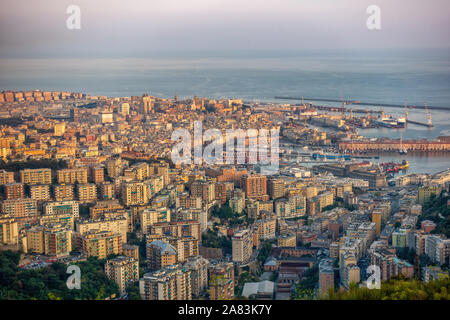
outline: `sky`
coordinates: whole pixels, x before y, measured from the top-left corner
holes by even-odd
[[[444,0],[230,0],[2,0],[0,14],[0,58],[22,58],[143,57],[154,54],[188,54],[192,52],[232,52],[237,51],[294,50],[409,48],[450,48],[450,1]],[[378,5],[381,10],[381,30],[369,31],[365,23],[369,16],[365,11],[369,5]],[[68,30],[65,24],[69,16],[65,11],[69,5],[78,5],[81,10],[81,30]]]

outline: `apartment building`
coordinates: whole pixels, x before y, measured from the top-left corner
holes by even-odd
[[[76,222],[76,230],[79,235],[82,236],[94,230],[101,231],[106,231],[121,235],[121,239],[123,243],[126,243],[127,237],[128,226],[128,222],[126,218],[121,216],[113,218],[107,218],[92,220],[94,219],[79,221]]]
[[[55,200],[58,201],[74,200],[74,185],[68,184],[63,184],[59,185],[53,185],[53,189]]]
[[[258,200],[265,201],[269,199],[269,195],[267,193],[267,177],[263,175],[257,174],[253,174],[251,175],[243,175],[241,179],[241,187],[247,198]]]
[[[34,185],[30,186],[30,195],[32,199],[39,201],[46,201],[50,200],[51,196],[50,191],[50,185]]]
[[[44,214],[46,215],[50,215],[64,213],[70,213],[76,220],[79,216],[79,203],[76,201],[58,201],[54,202],[48,202],[44,204]]]
[[[100,259],[104,259],[113,254],[117,255],[122,253],[122,243],[123,243],[121,235],[110,231],[101,231],[93,230],[81,236],[82,251],[87,257],[94,256],[98,257]]]
[[[23,198],[25,197],[24,184],[22,183],[9,183],[4,186],[5,193],[6,199],[16,199]]]
[[[170,209],[169,209],[165,207],[160,207],[162,208],[151,208],[140,211],[139,216],[139,220],[141,225],[141,229],[143,233],[148,233],[151,226],[156,223],[165,222],[170,222],[171,220],[171,216]]]
[[[208,271],[209,261],[201,256],[196,256],[192,257],[189,257],[184,265],[184,267],[191,271],[191,285],[192,295],[194,298],[198,298],[207,290],[208,286]]]
[[[74,184],[76,183],[81,184],[87,184],[88,182],[88,169],[86,168],[74,168],[70,169],[62,169],[57,171],[57,178],[58,184]]]
[[[147,204],[149,200],[147,192],[147,185],[142,182],[129,182],[123,184],[121,190],[122,203],[126,206],[141,205]]]
[[[139,280],[139,265],[138,260],[131,257],[119,256],[109,260],[105,264],[105,272],[108,278],[116,282],[119,288],[120,294],[125,294],[127,286]]]
[[[51,184],[52,182],[52,174],[51,169],[47,168],[41,168],[39,169],[26,169],[20,170],[20,174],[21,180],[22,183],[30,185],[41,184]]]
[[[231,300],[234,296],[234,289],[235,285],[234,278],[234,267],[233,263],[221,262],[223,263],[214,264],[209,266],[209,300]]]
[[[242,230],[234,234],[232,238],[232,261],[234,262],[243,263],[248,262],[253,252],[253,242],[252,235],[249,230]]]
[[[79,201],[82,202],[91,202],[97,200],[97,187],[94,183],[91,183],[87,184],[78,184],[77,189],[77,196]]]
[[[14,172],[9,172],[4,170],[0,170],[0,185],[11,184],[9,183],[14,183]]]
[[[18,224],[15,220],[14,218],[6,216],[1,216],[0,219],[0,244],[7,245],[16,245],[19,243]]]
[[[154,240],[147,244],[146,248],[147,258],[147,265],[150,270],[158,270],[170,265],[177,264],[177,251],[175,247],[169,243],[165,241],[159,240]]]
[[[144,300],[192,300],[192,294],[191,279],[192,271],[179,265],[172,265],[150,273],[146,273],[140,280],[139,285],[141,298]]]

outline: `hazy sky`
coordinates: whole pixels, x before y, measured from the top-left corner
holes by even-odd
[[[139,57],[162,51],[176,52],[209,50],[217,51],[279,49],[284,50],[293,49],[402,48],[450,47],[450,0],[239,0],[1,0],[0,21],[0,57],[110,57]],[[66,8],[73,3],[81,8],[81,30],[67,30],[66,25]],[[366,10],[369,5],[378,5],[381,9],[381,31],[369,31],[366,26],[367,15]]]

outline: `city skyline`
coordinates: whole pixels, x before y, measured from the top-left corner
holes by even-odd
[[[125,309],[120,301],[99,309],[103,317],[117,306],[128,312],[138,306],[170,316],[225,317],[260,316],[277,319],[289,304],[301,316],[306,302],[285,300],[379,300],[450,300],[450,1],[433,0],[432,4],[417,0],[321,0],[246,0],[126,0],[3,0],[0,19],[0,302],[14,308],[14,300],[20,300],[22,310],[28,300],[65,300],[85,306],[87,300],[148,300]],[[322,308],[323,302],[310,304],[316,314],[328,309],[336,315],[361,316],[353,308]],[[419,308],[400,306],[400,313]]]

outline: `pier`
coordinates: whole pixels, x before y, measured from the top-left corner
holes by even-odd
[[[358,101],[348,100],[350,101],[344,101],[336,99],[315,98],[297,97],[274,96],[275,99],[290,100],[298,100],[302,101],[307,100],[314,101],[331,102],[346,103],[344,104],[362,105],[380,107],[404,108],[404,105],[393,104],[383,103],[377,103]],[[422,109],[426,110],[426,108],[430,109],[441,110],[450,110],[450,107],[434,106],[426,106],[428,107],[422,106],[411,105],[407,108],[414,109]]]
[[[412,124],[424,126],[429,128],[433,127],[433,124],[420,122],[419,121],[415,121],[407,119],[407,121],[406,119],[407,123],[411,123]]]

